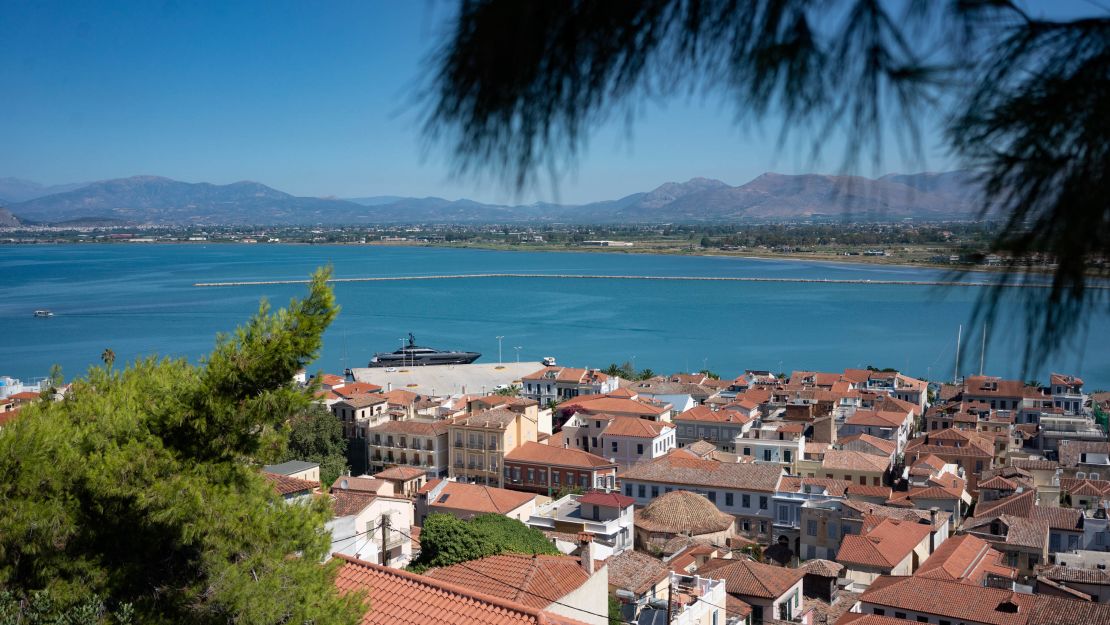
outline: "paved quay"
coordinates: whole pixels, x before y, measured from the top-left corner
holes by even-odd
[[[545,366],[539,362],[508,362],[501,364],[495,363],[475,363],[463,365],[436,365],[376,368],[353,368],[352,373],[357,381],[375,384],[387,389],[404,389],[427,395],[441,395],[465,393],[490,393],[500,384],[518,383],[521,377],[539,370]]]

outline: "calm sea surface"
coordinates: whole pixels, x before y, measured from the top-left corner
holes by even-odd
[[[503,360],[535,360],[552,354],[563,364],[596,367],[627,361],[662,372],[708,368],[731,377],[746,368],[839,370],[871,364],[938,379],[952,377],[957,327],[967,323],[979,289],[872,285],[492,278],[432,281],[348,283],[335,286],[342,311],[326,336],[323,354],[314,367],[340,373],[345,363],[363,367],[374,352],[395,350],[410,330],[424,346],[483,352],[482,362],[497,361],[499,335],[503,335]],[[255,311],[261,297],[279,305],[304,292],[302,284],[198,289],[192,283],[208,281],[303,279],[317,266],[332,263],[337,277],[385,276],[496,272],[906,280],[943,280],[943,272],[925,269],[792,261],[612,254],[508,252],[448,249],[279,245],[117,244],[110,245],[0,246],[0,374],[29,379],[45,375],[52,363],[61,364],[67,377],[81,374],[111,347],[119,363],[150,354],[182,356],[194,361],[211,349],[217,332],[229,331]],[[1110,314],[1093,318],[1082,341],[1032,374],[1045,381],[1049,370],[1075,373],[1086,379],[1088,389],[1110,388]],[[1012,324],[993,328],[986,355],[987,374],[1020,376],[1021,333]],[[961,366],[962,373],[976,373],[980,362],[977,338]],[[32,318],[33,309],[53,309],[53,319]]]

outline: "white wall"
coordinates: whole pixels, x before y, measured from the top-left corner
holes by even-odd
[[[594,573],[583,585],[559,599],[559,603],[554,603],[544,608],[548,611],[575,619],[591,625],[608,625],[608,618],[602,615],[608,615],[608,569],[607,564]]]

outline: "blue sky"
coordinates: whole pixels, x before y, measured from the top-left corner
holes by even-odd
[[[823,163],[810,161],[807,150],[777,148],[777,124],[738,130],[727,105],[685,96],[641,105],[630,128],[620,119],[598,130],[576,169],[560,181],[557,198],[549,189],[521,198],[487,181],[452,179],[443,149],[425,149],[412,99],[428,54],[443,38],[454,4],[434,1],[331,0],[324,2],[91,1],[45,2],[2,0],[0,12],[0,177],[13,176],[53,184],[148,174],[221,184],[249,178],[295,194],[320,196],[433,195],[495,201],[546,199],[575,202],[614,198],[668,181],[706,175],[739,185],[768,170],[789,173],[836,170],[840,160],[835,137]],[[924,163],[904,163],[891,145],[879,167],[864,166],[863,174],[952,167],[940,150],[930,150]],[[1055,13],[1098,12],[1087,0],[1026,3]]]

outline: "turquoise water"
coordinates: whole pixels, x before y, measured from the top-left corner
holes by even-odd
[[[400,337],[411,331],[422,345],[483,352],[483,363],[498,359],[497,335],[503,335],[503,360],[530,360],[552,355],[565,364],[597,367],[627,361],[662,372],[708,368],[731,377],[746,368],[838,370],[871,364],[938,379],[952,377],[957,325],[967,324],[978,289],[872,285],[492,278],[433,281],[348,283],[335,286],[342,312],[326,335],[322,358],[312,367],[339,372],[345,364],[364,366],[374,352],[397,349]],[[890,280],[943,280],[943,272],[927,269],[793,261],[596,253],[539,253],[420,248],[270,245],[114,245],[0,246],[0,374],[28,379],[45,375],[52,363],[60,363],[68,377],[82,373],[110,347],[120,363],[153,353],[196,359],[210,350],[217,332],[228,331],[251,314],[264,296],[279,306],[305,290],[300,284],[197,289],[195,281],[303,279],[317,266],[333,263],[337,277],[413,275],[492,272],[728,276]],[[1093,318],[1084,339],[1033,374],[1045,381],[1050,369],[1084,376],[1088,388],[1110,388],[1110,315]],[[986,354],[986,373],[1020,376],[1021,334],[1011,323],[995,328]],[[964,374],[979,370],[978,340],[960,368]],[[32,318],[32,310],[53,309],[54,319]]]

